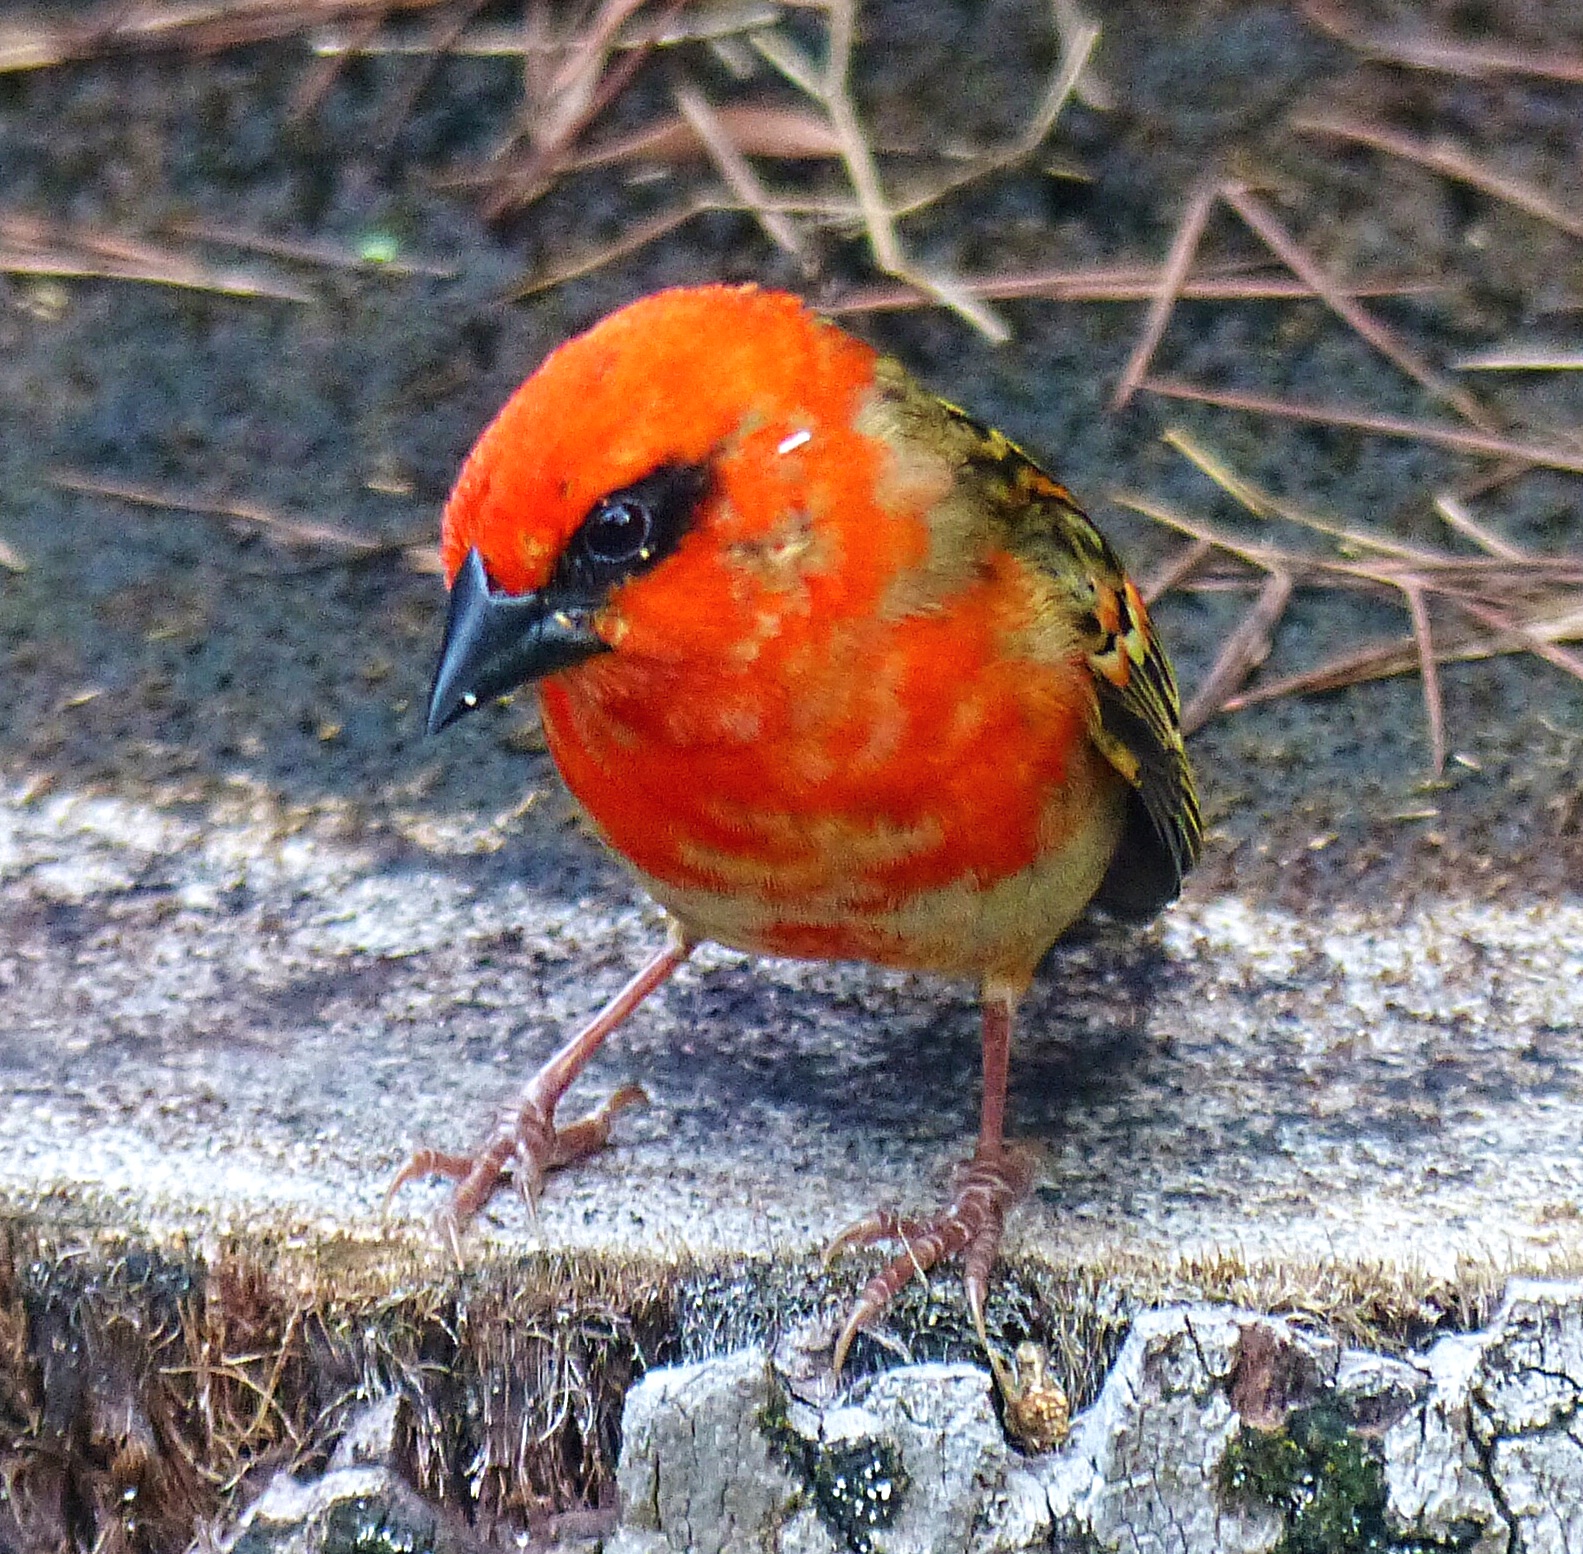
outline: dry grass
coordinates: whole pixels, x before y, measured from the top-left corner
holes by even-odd
[[[1190,725],[1270,699],[1408,671],[1422,676],[1433,769],[1442,766],[1447,742],[1439,664],[1521,651],[1580,676],[1576,560],[1525,553],[1499,536],[1499,517],[1476,518],[1469,504],[1540,468],[1583,474],[1583,429],[1509,425],[1467,385],[1462,373],[1569,371],[1583,360],[1569,345],[1501,347],[1440,364],[1371,308],[1372,299],[1426,293],[1435,283],[1407,276],[1350,277],[1279,216],[1252,179],[1210,176],[1184,195],[1174,237],[1163,258],[967,275],[921,265],[904,228],[960,190],[1024,167],[1043,155],[1072,97],[1103,107],[1113,94],[1094,66],[1098,27],[1070,0],[1051,6],[1055,64],[1019,135],[970,153],[953,144],[882,147],[861,118],[851,88],[859,63],[857,0],[591,0],[566,8],[528,0],[516,27],[485,18],[479,0],[171,0],[134,9],[115,3],[64,26],[13,21],[0,32],[0,72],[59,68],[79,60],[138,51],[183,50],[200,55],[265,39],[301,38],[309,49],[293,111],[310,115],[349,57],[398,56],[410,72],[382,115],[381,134],[394,134],[448,54],[505,57],[521,62],[522,108],[484,163],[449,178],[492,218],[519,212],[553,188],[597,168],[701,168],[678,202],[521,284],[522,296],[614,264],[708,211],[744,211],[822,294],[833,315],[944,305],[996,341],[1009,331],[995,304],[1008,299],[1145,304],[1138,340],[1111,397],[1116,409],[1141,393],[1431,445],[1469,460],[1464,486],[1427,495],[1447,534],[1444,547],[1401,546],[1363,524],[1296,513],[1269,492],[1250,505],[1244,485],[1216,460],[1198,462],[1247,511],[1328,537],[1333,554],[1277,543],[1253,545],[1138,492],[1125,501],[1194,541],[1152,589],[1254,588],[1249,610],[1186,709]],[[1235,303],[1285,298],[1317,300],[1456,420],[1445,422],[1203,386],[1150,373],[1181,299]],[[188,223],[153,237],[82,229],[15,213],[0,216],[0,269],[43,277],[98,276],[302,303],[314,295],[296,274],[215,264],[201,250],[229,246],[302,269],[370,263],[366,255]],[[1283,131],[1295,139],[1367,150],[1472,188],[1573,239],[1583,240],[1583,213],[1565,198],[1442,136],[1409,135],[1386,123],[1296,109]],[[1582,81],[1583,57],[1406,29],[1383,31],[1332,0],[1293,0],[1306,21],[1355,50],[1361,64],[1386,61],[1440,79]],[[1255,678],[1295,592],[1315,588],[1386,590],[1402,601],[1410,630],[1400,641],[1362,645],[1300,674],[1261,683]],[[149,491],[73,475],[65,483],[139,503],[164,503],[256,525],[283,542],[322,545],[351,557],[366,549],[346,533],[197,494]],[[641,77],[663,65],[673,111],[614,133],[611,112]],[[833,284],[824,269],[829,234],[862,233],[879,284]],[[1219,210],[1228,213],[1269,253],[1269,265],[1214,256]],[[777,188],[777,169],[796,169],[795,184]]]
[[[416,1487],[434,1504],[459,1513],[483,1537],[521,1547],[520,1533],[571,1507],[597,1505],[609,1496],[621,1400],[666,1322],[668,1273],[659,1269],[589,1272],[550,1256],[463,1277],[407,1268],[386,1251],[376,1272],[337,1266],[333,1246],[306,1257],[263,1245],[220,1247],[204,1258],[178,1248],[167,1255],[15,1241],[0,1245],[0,1538],[11,1548],[92,1548],[112,1554],[179,1550],[243,1488],[256,1491],[276,1472],[322,1469],[329,1449],[362,1403],[394,1393],[404,1400],[404,1464]]]
[[[1326,543],[1326,548],[1253,542],[1138,493],[1118,492],[1115,500],[1191,538],[1192,566],[1180,568],[1173,585],[1214,590],[1252,585],[1257,595],[1182,715],[1189,733],[1216,715],[1286,696],[1320,691],[1416,669],[1421,676],[1431,747],[1431,772],[1439,776],[1448,754],[1438,664],[1528,651],[1583,681],[1583,659],[1557,644],[1583,638],[1583,557],[1545,557],[1524,552],[1473,523],[1457,496],[1441,493],[1436,505],[1447,525],[1484,553],[1472,556],[1403,542],[1313,514],[1255,486],[1180,428],[1166,438],[1255,520],[1277,519]],[[1296,585],[1399,594],[1412,629],[1407,639],[1353,649],[1304,673],[1248,690],[1246,682],[1268,655],[1281,616]],[[1432,632],[1428,604],[1434,598],[1463,619],[1443,640]],[[1203,575],[1212,558],[1231,558],[1246,571]]]
[[[1118,407],[1136,392],[1429,445],[1479,461],[1457,487],[1430,493],[1429,504],[1448,532],[1444,547],[1404,544],[1366,525],[1318,517],[1257,489],[1180,430],[1166,437],[1256,520],[1281,519],[1329,548],[1250,542],[1139,493],[1120,493],[1118,500],[1192,540],[1169,579],[1175,588],[1253,587],[1256,596],[1183,713],[1186,726],[1276,698],[1329,690],[1371,678],[1417,671],[1422,685],[1433,774],[1445,767],[1447,735],[1439,665],[1520,651],[1583,680],[1583,657],[1561,645],[1583,640],[1583,557],[1526,552],[1473,515],[1466,504],[1541,468],[1583,475],[1583,428],[1512,428],[1448,374],[1460,371],[1565,371],[1579,365],[1576,351],[1541,349],[1482,353],[1439,367],[1368,313],[1241,181],[1202,186],[1189,196],[1154,299],[1114,400]],[[1317,405],[1147,376],[1218,199],[1351,328],[1428,394],[1459,414],[1467,426],[1420,421],[1345,404]],[[1406,609],[1411,633],[1398,641],[1360,645],[1304,672],[1249,687],[1248,682],[1266,656],[1297,586],[1393,592]],[[1583,239],[1583,216],[1555,195],[1441,138],[1429,143],[1380,124],[1297,114],[1287,125],[1291,133],[1374,150],[1474,188],[1573,239]],[[1364,56],[1456,77],[1522,76],[1583,82],[1583,58],[1490,43],[1468,44],[1429,33],[1373,31],[1331,0],[1304,0],[1305,16]],[[1248,581],[1204,569],[1228,557],[1247,571]],[[1431,604],[1450,624],[1436,626]]]

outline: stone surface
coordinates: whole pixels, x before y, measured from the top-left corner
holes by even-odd
[[[398,834],[362,832],[331,815],[295,815],[241,780],[226,801],[178,812],[121,798],[0,792],[0,1126],[15,1145],[0,1155],[0,1203],[38,1223],[92,1223],[160,1240],[238,1228],[427,1245],[441,1187],[412,1186],[380,1217],[384,1186],[412,1147],[475,1140],[557,1036],[616,988],[660,936],[660,924],[610,869],[591,878],[525,867],[507,819],[446,833],[421,812],[394,817]],[[1058,954],[1030,1002],[1013,1074],[1013,1129],[1046,1145],[1040,1192],[1012,1221],[1009,1249],[1038,1259],[1130,1269],[1146,1290],[1227,1253],[1301,1297],[1315,1268],[1358,1270],[1359,1284],[1462,1282],[1470,1270],[1551,1272],[1583,1262],[1583,1042],[1583,905],[1501,906],[1434,899],[1341,906],[1313,918],[1193,891],[1155,933],[1100,939]],[[970,990],[861,968],[764,961],[706,950],[606,1045],[569,1104],[641,1079],[655,1104],[619,1122],[615,1149],[550,1184],[535,1219],[512,1194],[501,1195],[466,1245],[485,1258],[540,1247],[629,1256],[802,1255],[881,1199],[927,1203],[970,1142],[978,1055]]]
[[[1227,1393],[1245,1327],[1261,1324],[1250,1314],[1207,1308],[1156,1311],[1139,1318],[1095,1406],[1076,1419],[1072,1439],[1041,1474],[1057,1524],[1090,1536],[1102,1547],[1130,1546],[1145,1554],[1172,1549],[1223,1549],[1229,1554],[1263,1554],[1279,1537],[1280,1524],[1273,1512],[1249,1513],[1222,1504],[1215,1487],[1215,1471],[1239,1420]]]
[[[779,1389],[763,1352],[751,1350],[716,1361],[653,1372],[630,1392],[623,1420],[623,1450],[619,1474],[622,1534],[613,1547],[634,1553],[653,1544],[697,1550],[699,1554],[732,1554],[757,1546],[768,1530],[784,1524],[798,1498],[797,1484],[784,1467],[764,1427],[771,1413],[783,1407]]]
[[[483,1554],[486,1545],[458,1517],[427,1504],[404,1479],[395,1465],[397,1425],[402,1399],[389,1393],[353,1415],[323,1474],[299,1476],[284,1471],[275,1476],[219,1542],[224,1554],[336,1554],[345,1550],[363,1550],[370,1554],[398,1554],[405,1550],[424,1550],[431,1554]]]
[[[651,1373],[629,1395],[620,1472],[622,1522],[610,1554],[697,1550],[705,1554],[738,1554],[771,1548],[790,1554],[839,1554],[851,1548],[876,1554],[943,1554],[971,1548],[975,1554],[1013,1554],[1047,1545],[1052,1527],[1047,1499],[1031,1476],[1018,1470],[995,1415],[987,1372],[964,1364],[901,1367],[857,1384],[843,1401],[821,1410],[794,1400],[762,1350],[749,1350],[720,1361]]]
[[[1482,1554],[1576,1554],[1583,1531],[1583,1450],[1573,1429],[1583,1375],[1583,1286],[1519,1282],[1486,1331],[1443,1339],[1417,1361],[1349,1349],[1292,1323],[1231,1307],[1168,1307],[1139,1316],[1094,1405],[1077,1417],[1068,1443],[1044,1457],[1025,1458],[1007,1446],[991,1404],[989,1375],[971,1366],[908,1366],[857,1384],[849,1397],[822,1410],[792,1400],[761,1350],[647,1377],[632,1393],[622,1462],[622,1531],[610,1548],[625,1554],[668,1554],[685,1549],[878,1554],[1026,1554],[1054,1546],[1145,1554],[1264,1554],[1298,1531],[1304,1548],[1352,1547],[1320,1541],[1321,1513],[1380,1548],[1392,1537]],[[1229,1473],[1234,1461],[1271,1444],[1287,1447],[1288,1478]]]
[[[1479,1551],[1520,1550],[1525,1554],[1569,1554],[1583,1546],[1583,1448],[1576,1433],[1578,1402],[1583,1393],[1583,1297],[1576,1286],[1515,1282],[1493,1324],[1482,1334],[1442,1339],[1424,1359],[1432,1388],[1423,1407],[1405,1417],[1384,1436],[1393,1525],[1404,1531],[1448,1536],[1452,1530],[1477,1531]]]

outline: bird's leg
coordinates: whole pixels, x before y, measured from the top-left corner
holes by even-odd
[[[827,1259],[846,1247],[900,1239],[905,1250],[864,1287],[836,1343],[832,1367],[838,1375],[857,1332],[880,1314],[913,1274],[924,1275],[939,1262],[960,1252],[963,1256],[963,1277],[969,1308],[981,1342],[989,1348],[984,1316],[989,1277],[997,1254],[1007,1213],[1027,1195],[1032,1185],[1034,1157],[1027,1151],[1004,1143],[1004,1122],[1012,1025],[1022,986],[989,979],[983,988],[983,1092],[979,1138],[973,1157],[956,1168],[951,1201],[933,1218],[913,1219],[882,1210],[842,1230],[827,1248]]]
[[[587,1157],[606,1146],[612,1120],[627,1107],[648,1102],[646,1093],[636,1084],[623,1085],[591,1115],[558,1129],[553,1116],[562,1097],[605,1038],[685,961],[694,945],[675,928],[666,946],[652,957],[593,1019],[561,1046],[530,1079],[515,1112],[504,1119],[484,1147],[472,1155],[453,1155],[429,1148],[416,1151],[388,1187],[385,1203],[407,1182],[426,1175],[444,1175],[457,1183],[448,1205],[441,1211],[440,1224],[455,1249],[459,1232],[490,1199],[508,1170],[531,1205],[536,1200],[546,1173]]]

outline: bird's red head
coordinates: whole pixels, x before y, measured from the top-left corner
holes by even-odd
[[[747,287],[708,286],[660,293],[633,303],[556,350],[516,392],[470,454],[445,513],[441,555],[452,586],[475,550],[483,571],[463,579],[468,597],[545,596],[565,617],[569,598],[584,645],[662,662],[707,661],[751,652],[770,635],[784,636],[789,612],[826,623],[870,608],[899,568],[916,561],[928,542],[918,519],[921,503],[900,503],[893,522],[853,523],[853,515],[870,513],[885,482],[884,449],[854,427],[874,385],[874,351],[815,316],[796,297]],[[571,649],[539,659],[518,680],[572,666]],[[491,681],[465,703],[505,686]]]

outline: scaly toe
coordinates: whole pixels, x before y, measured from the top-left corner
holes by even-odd
[[[863,1288],[835,1345],[831,1369],[838,1376],[857,1333],[885,1309],[913,1275],[924,1276],[940,1262],[959,1253],[964,1254],[964,1286],[970,1313],[981,1343],[988,1349],[984,1312],[989,1276],[1001,1241],[1006,1214],[1031,1191],[1035,1158],[1029,1150],[1007,1147],[991,1153],[977,1153],[954,1173],[952,1201],[931,1219],[904,1218],[883,1210],[844,1229],[833,1239],[826,1257],[850,1245],[866,1245],[886,1239],[902,1239],[905,1249]]]
[[[405,1184],[422,1176],[440,1175],[457,1183],[440,1217],[439,1229],[460,1260],[460,1235],[509,1176],[533,1214],[547,1174],[577,1162],[607,1147],[612,1121],[630,1107],[648,1104],[648,1095],[637,1085],[624,1085],[611,1095],[594,1113],[559,1130],[550,1111],[531,1091],[511,1117],[501,1123],[484,1147],[474,1155],[453,1155],[430,1149],[417,1150],[390,1184],[384,1200],[386,1210],[395,1193]]]

